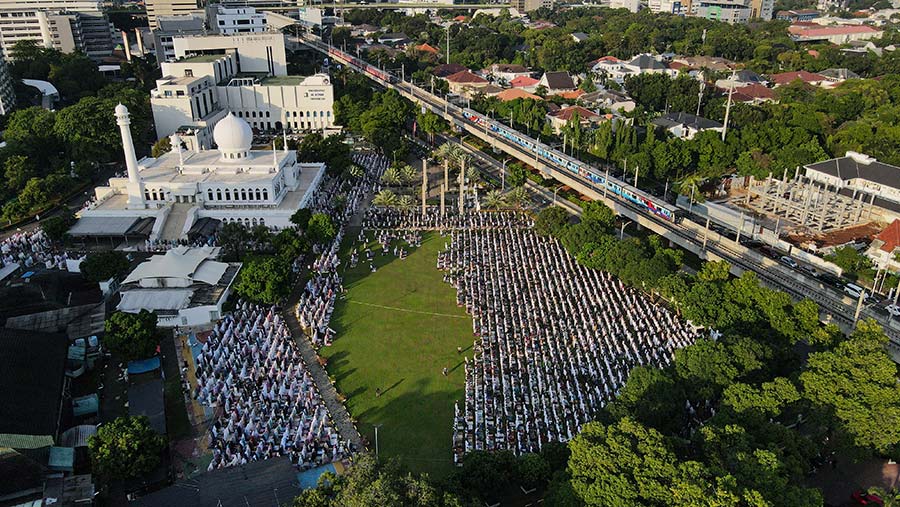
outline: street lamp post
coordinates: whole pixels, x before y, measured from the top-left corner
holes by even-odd
[[[383,425],[381,424],[376,424],[375,426],[374,424],[375,440],[375,452],[377,458],[379,453],[378,438],[378,429]]]
[[[553,196],[553,204],[555,205],[557,201],[557,194],[560,189],[563,188],[563,185],[560,185],[555,188]]]
[[[502,182],[501,183],[501,191],[505,192],[505,180],[506,170],[505,170],[508,159],[505,158],[502,162],[501,177]]]
[[[620,231],[620,241],[624,239],[624,231],[626,226],[632,223],[631,221],[625,220],[624,220],[621,226]]]

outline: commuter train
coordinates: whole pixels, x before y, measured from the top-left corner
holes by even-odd
[[[384,82],[393,83],[397,80],[393,75],[379,69],[361,59],[352,56],[329,45],[328,50],[328,55],[340,62],[344,62],[357,68],[358,69],[363,69],[364,72]]]
[[[613,178],[608,178],[596,169],[584,163],[546,146],[522,134],[488,118],[470,109],[465,109],[463,113],[466,120],[491,131],[503,138],[523,148],[530,153],[535,153],[546,162],[550,162],[554,165],[565,170],[572,175],[589,182],[592,187],[604,188],[656,216],[662,219],[672,222],[677,222],[680,217],[680,213],[678,209],[662,200]]]

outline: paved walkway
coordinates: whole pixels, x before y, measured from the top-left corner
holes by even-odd
[[[324,368],[319,361],[319,356],[306,336],[296,316],[294,311],[307,280],[303,278],[297,283],[283,308],[282,313],[309,371],[317,385],[324,403],[329,412],[342,439],[350,442],[356,451],[362,451],[364,447],[360,436],[336,389]]]

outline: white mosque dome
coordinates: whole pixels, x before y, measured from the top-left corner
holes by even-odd
[[[253,133],[249,124],[244,120],[235,116],[233,113],[229,112],[228,115],[218,122],[215,126],[213,132],[213,138],[224,158],[228,154],[242,154],[246,157],[246,153],[250,150],[253,138]]]
[[[115,112],[116,116],[123,116],[128,114],[128,110],[127,107],[120,103],[115,107]]]

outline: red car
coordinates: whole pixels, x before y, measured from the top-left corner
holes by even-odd
[[[884,506],[884,501],[880,497],[876,495],[870,494],[863,490],[857,490],[851,495],[851,499],[854,503],[854,505],[869,506]]]

